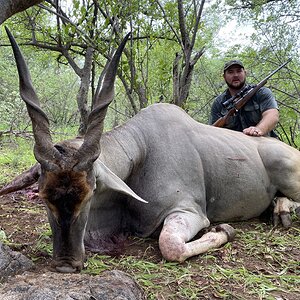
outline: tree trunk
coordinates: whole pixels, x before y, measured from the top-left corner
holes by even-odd
[[[204,52],[204,47],[199,52],[198,50],[192,59],[192,55],[193,49],[195,45],[196,35],[199,28],[199,24],[205,0],[202,0],[197,12],[195,15],[195,22],[193,30],[191,32],[191,38],[189,35],[186,24],[186,19],[182,0],[177,0],[178,7],[179,25],[181,37],[181,42],[183,55],[182,56],[183,61],[181,61],[181,57],[177,54],[176,55],[173,66],[173,103],[179,106],[183,107],[188,97],[192,80],[193,73],[194,67],[197,62]]]
[[[173,64],[173,102],[174,104],[179,105],[179,94],[180,96],[179,87],[180,78],[179,69],[179,64],[182,57],[183,56],[178,53],[176,53],[175,58]]]
[[[17,13],[25,10],[30,7],[39,3],[43,1],[41,0],[0,0],[0,8],[1,6],[0,13],[0,24],[1,24],[7,19],[13,15]]]
[[[177,0],[177,7],[179,23],[179,33],[168,20],[167,15],[162,5],[159,0],[155,0],[162,12],[165,20],[169,26],[181,48],[181,53],[177,53],[173,63],[173,103],[181,107],[184,106],[188,97],[191,84],[194,66],[204,52],[204,47],[199,52],[198,50],[192,59],[192,53],[195,52],[194,48],[197,34],[205,0],[197,1],[191,1],[192,5],[188,7],[193,7],[195,21],[192,28],[187,29],[187,14],[184,9],[185,0]]]
[[[92,64],[93,60],[93,49],[89,47],[88,47],[86,52],[85,59],[84,67],[81,70],[81,74],[80,78],[81,80],[80,87],[77,96],[77,103],[79,110],[81,118],[81,122],[78,131],[79,135],[84,135],[87,129],[88,118],[90,110],[89,111],[88,104],[88,94],[90,82]]]
[[[141,109],[147,106],[148,102],[146,90],[145,86],[142,82],[138,82],[138,76],[136,70],[136,63],[131,52],[125,48],[122,53],[126,56],[130,71],[129,71],[127,76],[122,75],[122,73],[118,72],[118,76],[121,80],[124,87],[130,103],[135,114]],[[110,14],[108,9],[103,9],[96,0],[93,0],[95,4],[98,8],[101,13],[105,18],[105,19],[109,21],[117,37],[121,41],[123,34],[124,29],[120,23],[119,18],[115,16]],[[136,95],[139,102],[139,110],[136,103],[134,95]],[[126,78],[130,78],[129,80]]]

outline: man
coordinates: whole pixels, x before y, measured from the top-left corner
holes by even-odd
[[[237,131],[241,131],[245,134],[253,136],[270,136],[277,137],[273,130],[278,122],[279,120],[278,105],[270,89],[262,86],[256,93],[234,116],[230,117],[225,127]],[[223,76],[228,88],[226,91],[217,97],[214,102],[211,109],[211,114],[209,123],[212,124],[227,113],[226,105],[226,101],[240,92],[244,88],[247,86],[246,81],[246,72],[243,63],[239,60],[232,60],[224,64],[224,72]]]

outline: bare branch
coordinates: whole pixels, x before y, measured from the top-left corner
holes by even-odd
[[[180,30],[182,39],[182,44],[183,42],[184,48],[185,50],[189,48],[190,48],[190,42],[189,35],[187,32],[185,21],[184,11],[183,4],[182,0],[179,0],[177,1],[178,5],[179,25]]]
[[[74,26],[75,29],[84,40],[87,44],[89,46],[96,48],[95,44],[94,44],[93,40],[92,40],[81,30],[65,15],[67,14],[58,13],[55,11],[54,11],[42,4],[39,4],[39,8],[40,7],[55,15],[59,16],[61,19],[67,22],[73,26]],[[60,10],[62,13],[61,7]]]
[[[196,21],[194,27],[192,39],[191,46],[192,44],[192,48],[194,46],[197,34],[199,28],[200,20],[202,15],[203,9],[205,2],[205,0],[202,0],[196,17]],[[200,55],[201,56],[203,53]]]
[[[171,23],[169,21],[165,11],[163,7],[159,1],[160,0],[156,0],[156,1],[162,12],[164,17],[164,19],[167,23],[169,26],[171,30],[174,34],[176,38],[178,43],[181,47],[184,52],[184,47],[183,43],[181,39],[174,28],[173,27]]]

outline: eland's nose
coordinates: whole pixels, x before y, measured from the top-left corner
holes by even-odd
[[[75,261],[57,260],[53,260],[51,264],[51,270],[54,271],[61,273],[73,273],[80,272],[83,268],[83,262],[81,261]]]
[[[60,273],[74,273],[78,271],[81,271],[76,268],[71,267],[73,266],[67,265],[62,265],[64,266],[59,266],[55,267],[55,270]]]

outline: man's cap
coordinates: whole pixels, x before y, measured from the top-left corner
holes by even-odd
[[[245,68],[244,67],[243,63],[239,60],[231,60],[227,62],[226,62],[224,66],[224,72],[230,67],[234,65],[237,65],[241,67],[241,68]]]

